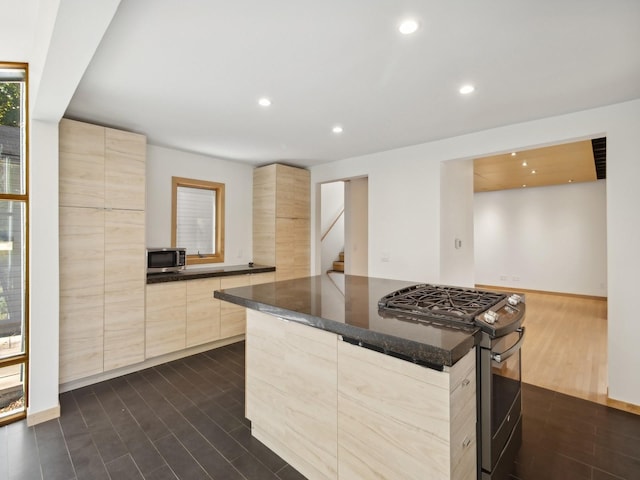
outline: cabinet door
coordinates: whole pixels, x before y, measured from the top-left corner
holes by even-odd
[[[143,135],[105,128],[105,205],[107,208],[145,210],[145,177],[146,139]]]
[[[221,301],[213,297],[213,292],[220,289],[220,278],[206,278],[185,282],[187,285],[187,314],[186,337],[186,346],[188,347],[213,341],[220,338],[220,317]]]
[[[104,207],[104,172],[105,168],[104,147],[105,142],[104,127],[79,122],[66,119],[62,119],[59,125],[59,205],[64,206],[93,207],[100,208]]]
[[[227,302],[221,302],[221,323],[220,332],[221,338],[225,338],[234,336],[244,334],[246,330],[246,308]],[[220,282],[220,289],[226,289],[250,285],[250,275],[239,275],[237,276],[221,277]]]
[[[104,265],[104,211],[100,209],[68,207],[61,207],[59,212],[60,286],[60,382],[64,383],[102,372],[103,368]]]
[[[310,271],[310,262],[309,235],[310,221],[305,219],[276,218],[276,278],[278,281],[308,276]]]
[[[186,348],[186,281],[171,282],[147,285],[146,290],[146,344],[145,357],[150,358]]]
[[[145,263],[145,215],[143,211],[125,210],[105,210],[105,293],[104,346],[104,370],[109,370],[143,361],[145,354],[144,342],[145,328],[145,306],[144,301],[146,272]]]
[[[276,185],[276,216],[284,218],[310,218],[310,172],[305,169],[298,168],[281,165],[276,165],[277,176]]]
[[[275,220],[276,216],[276,171],[275,164],[255,169],[253,177],[253,259],[255,263],[266,265],[276,265],[275,248],[276,226]]]

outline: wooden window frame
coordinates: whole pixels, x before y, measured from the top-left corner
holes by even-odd
[[[172,177],[172,214],[171,237],[171,245],[177,248],[177,195],[178,187],[185,187],[196,188],[215,191],[216,195],[215,204],[216,202],[215,229],[216,233],[215,244],[215,253],[187,255],[187,265],[194,264],[220,263],[224,262],[225,242],[224,227],[225,223],[224,219],[225,199],[225,184],[202,180],[179,177]]]

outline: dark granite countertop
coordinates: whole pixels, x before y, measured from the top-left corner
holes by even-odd
[[[250,274],[272,272],[276,270],[274,266],[254,265],[250,267],[246,264],[240,265],[211,268],[199,268],[187,269],[180,272],[158,273],[147,274],[147,284],[199,279],[204,278]]]
[[[215,291],[215,297],[235,304],[341,335],[347,340],[355,343],[362,342],[365,346],[438,369],[455,364],[460,359],[476,344],[479,328],[473,327],[466,329],[434,325],[391,316],[382,317],[378,312],[378,300],[389,292],[417,283],[395,280],[345,275],[344,292],[326,275]]]

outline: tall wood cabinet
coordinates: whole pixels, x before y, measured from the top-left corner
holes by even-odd
[[[145,184],[146,138],[142,135],[75,121],[63,118],[59,127],[60,325],[60,382],[65,383],[144,360],[144,318],[146,270],[144,262],[145,242]]]
[[[253,188],[253,259],[256,263],[276,266],[276,280],[283,280],[308,276],[310,272],[310,176],[309,170],[278,164],[274,164],[254,169]]]

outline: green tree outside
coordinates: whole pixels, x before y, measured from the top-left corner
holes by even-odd
[[[20,110],[21,84],[18,82],[0,82],[0,125],[11,126],[18,127],[20,122]]]

